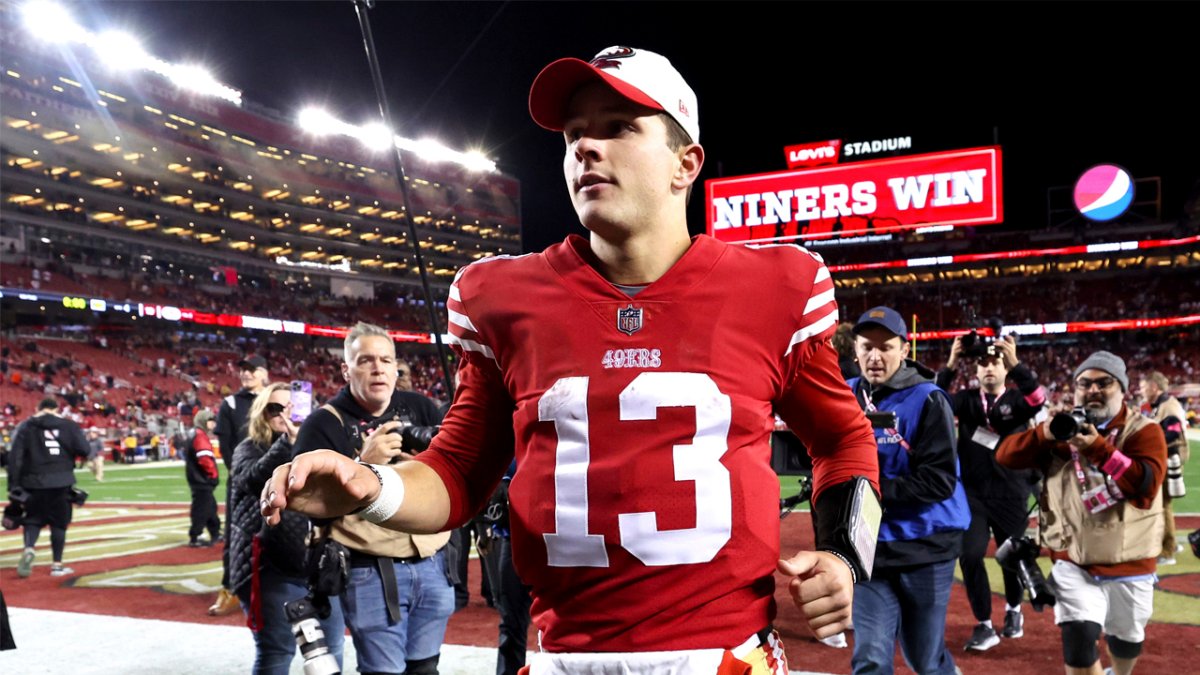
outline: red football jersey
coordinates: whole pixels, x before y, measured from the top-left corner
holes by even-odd
[[[453,285],[448,306],[452,341],[464,358],[456,400],[430,450],[417,457],[441,474],[452,499],[451,526],[462,522],[478,510],[515,453],[518,468],[509,489],[513,555],[518,574],[533,588],[532,614],[546,651],[644,651],[735,647],[774,619],[773,576],[779,553],[779,483],[770,466],[770,437],[776,411],[812,451],[817,490],[857,475],[877,477],[876,448],[871,430],[840,374],[830,339],[839,319],[831,280],[819,257],[793,245],[741,249],[702,235],[664,276],[631,298],[597,273],[587,240],[574,236],[540,254],[489,259],[464,267]]]

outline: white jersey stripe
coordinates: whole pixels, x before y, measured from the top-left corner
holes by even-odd
[[[448,295],[449,299],[461,302],[461,296],[457,285],[451,285]]]
[[[830,278],[830,273],[827,267],[822,264],[818,269],[813,283],[815,285]]]
[[[811,297],[806,305],[803,314],[806,315],[816,310],[829,303],[834,301],[834,288],[830,289]]]
[[[488,347],[476,341],[462,338],[449,334],[449,343],[459,345],[463,350],[479,353],[495,361],[495,357],[493,351]]]
[[[826,315],[802,328],[794,333],[787,349],[785,352],[785,357],[790,354],[794,346],[801,343],[810,338],[823,332],[833,326],[838,322],[838,312],[835,307]]]
[[[478,331],[471,321],[466,315],[447,308],[448,318],[449,322],[471,332],[478,333]]]

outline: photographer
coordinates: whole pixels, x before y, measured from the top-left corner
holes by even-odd
[[[958,421],[958,451],[963,483],[971,513],[971,523],[963,538],[963,551],[959,561],[970,607],[978,624],[965,646],[965,650],[986,651],[1000,642],[991,620],[992,594],[984,561],[990,533],[999,547],[1010,537],[1022,537],[1027,526],[1028,500],[1035,473],[1030,470],[1012,470],[999,465],[993,456],[999,441],[1014,432],[1026,429],[1045,404],[1045,393],[1030,370],[1017,360],[1015,337],[1009,335],[990,342],[981,339],[969,340],[965,349],[963,337],[955,337],[946,366],[937,373],[937,385],[948,391],[956,375],[956,367],[965,357],[975,357],[975,373],[980,386],[959,390],[951,395],[951,404]],[[1002,569],[1006,606],[1002,636],[1017,639],[1023,635],[1022,598],[1024,592],[1017,575],[1012,570]],[[1016,390],[1005,387],[1009,377],[1017,384]]]
[[[997,449],[997,461],[1008,468],[1039,468],[1045,476],[1040,499],[1040,540],[1054,559],[1051,582],[1056,592],[1055,621],[1061,628],[1066,673],[1099,673],[1098,637],[1104,632],[1116,674],[1129,675],[1140,653],[1153,607],[1153,587],[1163,528],[1161,490],[1168,451],[1161,426],[1123,403],[1129,383],[1124,360],[1103,350],[1091,354],[1073,373],[1075,409],[1058,412],[1037,427],[1005,438]]]
[[[874,307],[863,314],[854,327],[856,352],[862,375],[847,382],[872,423],[877,446],[883,511],[871,580],[858,584],[853,601],[855,640],[851,663],[855,672],[891,672],[897,637],[907,664],[919,674],[956,673],[955,662],[945,644],[945,625],[956,559],[961,555],[963,534],[970,516],[955,457],[953,418],[946,392],[933,383],[933,371],[908,358],[911,346],[901,314],[888,307]]]
[[[1189,448],[1185,431],[1186,414],[1178,400],[1167,392],[1168,386],[1167,378],[1161,372],[1153,371],[1143,376],[1139,385],[1145,413],[1162,427],[1168,447],[1168,475],[1163,488],[1164,532],[1162,540],[1162,551],[1158,558],[1158,565],[1172,565],[1176,563],[1175,552],[1183,550],[1176,540],[1176,529],[1172,500],[1186,495],[1182,472],[1189,459]]]
[[[57,415],[58,404],[55,398],[45,398],[38,404],[36,413],[17,427],[13,436],[8,468],[8,485],[9,501],[24,501],[23,533],[24,549],[17,565],[18,576],[25,579],[31,575],[35,554],[35,545],[43,527],[48,524],[50,528],[52,555],[51,576],[59,577],[72,574],[73,570],[62,563],[67,529],[72,519],[73,505],[82,503],[73,488],[76,482],[74,475],[75,460],[88,456],[89,445],[81,428],[74,422]],[[24,500],[17,498],[23,492]]]
[[[451,572],[456,566],[447,559],[449,532],[425,535],[399,533],[373,524],[354,514],[330,522],[330,537],[350,550],[352,571],[340,603],[355,646],[360,673],[435,674],[446,625],[455,608]],[[427,445],[441,418],[435,402],[419,393],[396,390],[397,362],[394,341],[383,328],[359,321],[345,337],[342,373],[348,385],[301,424],[292,455],[327,448],[367,464],[387,464],[410,459]]]

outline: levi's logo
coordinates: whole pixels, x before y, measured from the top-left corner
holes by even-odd
[[[821,142],[787,146],[785,148],[785,152],[789,169],[817,166],[837,163],[840,155],[841,140],[829,140]]]

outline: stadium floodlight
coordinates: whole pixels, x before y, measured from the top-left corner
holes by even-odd
[[[301,129],[315,135],[346,134],[351,134],[354,127],[336,118],[325,109],[314,107],[308,107],[301,110],[297,117],[297,122]]]
[[[134,36],[124,31],[116,30],[110,30],[97,35],[91,40],[90,45],[102,62],[110,68],[118,70],[131,70],[151,66],[153,60]]]
[[[382,122],[372,122],[360,126],[355,130],[358,140],[371,150],[378,151],[389,149],[395,141],[394,134],[384,126]]]
[[[55,43],[82,42],[86,39],[87,33],[62,5],[48,0],[32,0],[21,7],[23,22],[30,33],[39,39]]]
[[[169,67],[168,76],[177,87],[198,93],[225,99],[240,105],[241,101],[241,92],[219,82],[208,70],[201,66],[192,64],[176,64]]]
[[[496,163],[484,155],[481,151],[473,150],[464,154],[462,160],[463,165],[470,171],[481,172],[492,172],[496,171]]]

